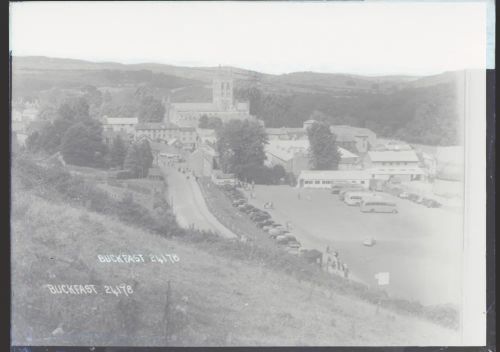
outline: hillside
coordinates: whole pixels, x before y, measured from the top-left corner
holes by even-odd
[[[429,77],[389,76],[378,77],[330,73],[300,72],[278,75],[265,74],[233,67],[183,67],[149,63],[139,64],[97,63],[79,60],[38,57],[14,57],[13,62],[13,100],[19,97],[55,95],[54,89],[73,94],[87,84],[119,96],[128,91],[128,98],[117,100],[126,102],[139,86],[145,86],[160,100],[168,96],[175,102],[211,100],[211,80],[219,70],[231,73],[235,81],[235,95],[238,99],[250,101],[250,112],[265,122],[267,127],[298,127],[316,111],[323,112],[328,122],[369,128],[382,137],[401,139],[413,143],[436,145],[457,145],[461,139],[458,122],[456,87],[460,77],[459,72],[447,72]]]
[[[149,346],[172,345],[180,346],[265,345],[446,345],[457,343],[457,332],[411,316],[382,308],[378,313],[375,305],[346,293],[342,286],[333,289],[311,283],[260,262],[255,258],[243,256],[231,242],[162,237],[124,223],[112,217],[94,213],[82,207],[72,206],[53,197],[53,192],[27,191],[14,169],[12,191],[12,274],[13,302],[12,337],[14,345],[112,345]],[[171,263],[101,263],[97,255],[148,255],[175,254],[179,261]],[[98,294],[51,294],[47,285],[95,285]],[[119,285],[123,283],[132,286],[133,292],[129,296],[105,294],[104,285]]]

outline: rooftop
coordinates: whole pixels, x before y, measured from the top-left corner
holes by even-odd
[[[135,128],[137,130],[174,130],[187,131],[191,131],[195,132],[197,128],[191,127],[181,127],[174,124],[169,123],[157,122],[150,122],[148,123],[141,123],[136,125]]]
[[[138,118],[136,117],[110,117],[104,116],[105,120],[106,120],[106,124],[114,125],[129,124],[137,124],[138,122]]]
[[[293,158],[296,153],[307,153],[310,145],[308,139],[300,139],[298,140],[271,140],[266,144],[265,149],[266,152],[273,155],[282,160],[289,160]],[[357,155],[343,148],[338,147],[339,152],[342,159],[353,158],[357,158]]]
[[[371,160],[375,162],[418,162],[419,160],[416,154],[413,150],[395,151],[368,151],[368,155]]]
[[[335,180],[352,179],[356,179],[365,180],[370,178],[370,175],[364,170],[304,170],[300,172],[299,178],[304,179],[314,179]]]

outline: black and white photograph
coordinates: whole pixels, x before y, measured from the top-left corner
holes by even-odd
[[[494,67],[494,1],[273,1],[15,2],[10,3],[11,263],[11,346],[118,346],[141,347],[192,346],[484,346],[486,342],[486,70]]]

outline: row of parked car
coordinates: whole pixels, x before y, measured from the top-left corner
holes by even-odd
[[[248,203],[243,193],[235,187],[225,186],[223,188],[226,194],[231,200],[233,206],[243,213],[247,215],[254,224],[268,234],[269,238],[275,240],[278,245],[282,246],[288,252],[294,254],[299,254],[299,251],[301,244],[291,232],[287,228],[287,227],[274,221],[269,213],[254,206]]]
[[[401,191],[396,194],[399,198],[403,199],[407,199],[415,203],[424,205],[425,206],[429,208],[436,208],[441,207],[441,203],[437,202],[436,200],[420,196],[416,194],[404,192],[405,191]]]

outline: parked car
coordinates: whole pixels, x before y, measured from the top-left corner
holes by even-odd
[[[239,205],[243,205],[247,203],[246,202],[244,199],[239,199],[235,200],[232,202],[233,206],[238,207]]]
[[[441,207],[441,203],[440,203],[433,199],[425,198],[424,199],[422,203],[422,204],[428,207],[429,208],[436,208]]]
[[[268,231],[270,239],[271,238],[275,238],[280,235],[283,235],[289,232],[285,229],[273,228]]]
[[[410,196],[409,195],[408,193],[403,191],[404,192],[399,193],[397,196],[402,199],[406,199]]]
[[[250,215],[250,217],[251,220],[258,220],[262,219],[262,220],[266,219],[270,219],[272,217],[267,214],[261,212],[257,212]]]
[[[248,204],[244,204],[237,206],[238,210],[239,210],[246,213],[251,209],[251,206]]]
[[[264,226],[268,226],[272,224],[274,222],[270,219],[263,219],[265,220],[257,221],[256,224],[259,228],[263,228]]]
[[[288,233],[289,234],[281,235],[276,237],[276,241],[277,243],[282,245],[286,245],[289,243],[295,242],[300,244],[297,240],[292,234]]]
[[[415,202],[420,198],[417,194],[409,193],[407,199],[414,202]]]
[[[424,204],[424,202],[425,198],[421,196],[418,196],[415,200],[414,202],[418,204]]]

